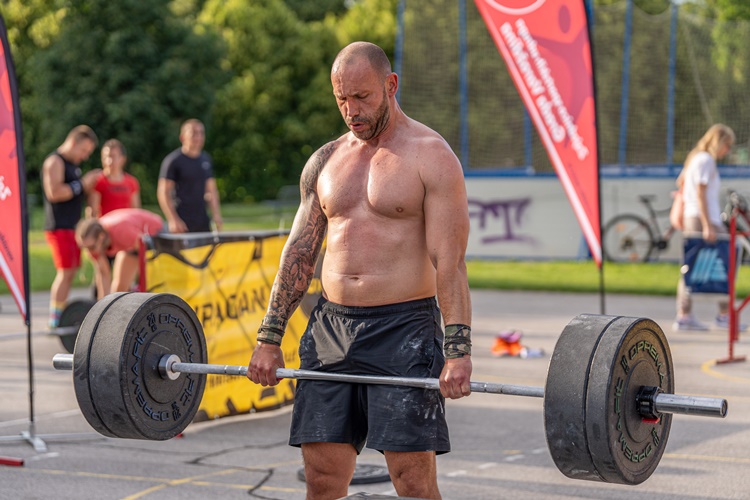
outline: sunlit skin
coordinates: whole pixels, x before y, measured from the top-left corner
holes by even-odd
[[[181,133],[180,138],[182,145],[182,152],[186,155],[195,158],[199,156],[203,149],[205,142],[205,127],[201,124],[196,123],[187,125]]]
[[[100,233],[98,237],[90,236],[86,238],[80,238],[76,235],[76,242],[81,249],[86,250],[93,266],[94,272],[94,282],[96,286],[98,299],[102,299],[112,291],[112,274],[109,261],[105,253],[110,244],[107,233]]]
[[[310,284],[322,243],[327,242],[321,273],[324,295],[329,301],[350,306],[378,306],[437,296],[445,324],[471,324],[471,308],[464,256],[469,229],[468,204],[461,165],[443,138],[429,128],[405,115],[395,99],[399,77],[383,64],[377,54],[370,60],[371,45],[359,42],[346,47],[332,65],[331,80],[335,101],[350,132],[318,149],[307,162],[300,179],[301,203],[282,255],[263,324],[282,331]],[[356,450],[350,444],[317,442],[302,444],[308,499],[345,497],[356,464]],[[436,477],[435,452],[384,452],[393,484],[401,497],[440,498]],[[263,385],[277,385],[276,370],[285,366],[280,346],[260,342],[253,352],[248,368],[248,378]],[[470,394],[471,356],[448,359],[439,378],[441,394],[455,400]]]
[[[91,236],[87,238],[76,238],[76,241],[79,247],[88,251],[95,254],[104,254],[109,245],[109,240],[106,234],[103,233],[96,237]]]
[[[86,160],[89,159],[96,147],[94,143],[88,140],[83,140],[73,146],[71,150],[71,156],[73,156],[73,163],[81,163]]]
[[[283,327],[309,284],[323,239],[327,236],[327,248],[322,273],[323,289],[328,300],[349,305],[368,306],[402,302],[437,295],[447,324],[468,324],[470,316],[468,289],[464,284],[465,268],[461,246],[453,243],[468,237],[468,217],[465,200],[465,187],[460,165],[450,149],[438,135],[403,114],[395,99],[398,83],[397,74],[381,75],[362,58],[338,67],[334,65],[332,73],[333,92],[342,116],[352,132],[321,148],[307,163],[301,178],[301,202],[273,289],[267,318]],[[277,346],[262,343],[254,352],[249,373],[255,382],[265,385],[276,385],[275,369],[284,364]],[[469,393],[470,356],[448,360],[443,376],[457,368],[456,379],[446,386],[445,397],[457,398]],[[430,214],[427,228],[424,220],[426,211]]]
[[[347,96],[342,92],[336,98],[340,112],[347,126],[357,138],[363,141],[367,141],[377,138],[384,130],[388,122],[390,111],[388,104],[387,96],[385,92],[380,96],[381,104],[374,112],[368,113],[368,105],[378,97],[377,92],[369,92]]]
[[[116,182],[121,181],[124,176],[124,170],[127,158],[122,153],[118,147],[106,146],[102,148],[101,155],[101,159],[104,175]]]
[[[101,233],[96,237],[90,236],[86,238],[76,237],[76,242],[80,248],[87,250],[95,272],[95,281],[97,288],[97,295],[100,299],[111,293],[128,291],[135,277],[138,267],[138,257],[124,250],[117,252],[111,270],[108,258],[106,253],[111,243],[108,233]]]
[[[43,165],[43,186],[45,190],[45,195],[50,202],[55,203],[66,201],[72,198],[73,194],[70,188],[64,181],[64,164],[62,159],[55,155],[51,155],[45,161]],[[66,140],[58,149],[59,154],[71,163],[79,164],[88,159],[93,152],[96,146],[93,142],[87,139],[84,139],[77,142],[70,140]],[[81,180],[85,191],[88,191],[93,185],[96,176],[101,171],[96,169],[86,173]]]

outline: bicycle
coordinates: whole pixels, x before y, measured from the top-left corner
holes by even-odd
[[[661,209],[655,208],[652,202],[656,199],[656,195],[641,195],[637,198],[645,207],[648,213],[647,219],[639,215],[628,213],[618,215],[611,219],[604,227],[602,241],[603,252],[606,259],[615,262],[649,262],[656,251],[657,255],[668,248],[670,239],[676,231],[670,224],[664,231],[659,223],[658,218],[668,218],[671,206]]]
[[[654,208],[652,202],[656,199],[656,195],[639,195],[639,200],[645,207],[648,213],[648,219],[638,215],[629,213],[617,215],[609,221],[603,229],[602,248],[604,256],[607,260],[615,262],[649,262],[653,256],[667,249],[671,238],[677,230],[670,225],[663,231],[658,221],[659,217],[668,219],[671,205],[661,209]],[[736,208],[738,216],[738,231],[750,231],[750,212],[747,202],[744,197],[730,188],[727,192],[727,202],[722,213],[722,219],[728,227],[732,211]],[[747,237],[740,235],[737,239],[743,248],[742,261],[750,260],[750,241]]]

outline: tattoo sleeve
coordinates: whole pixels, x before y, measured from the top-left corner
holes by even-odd
[[[288,239],[282,253],[279,270],[273,284],[267,312],[262,322],[259,332],[263,332],[263,338],[259,335],[259,340],[274,343],[279,343],[290,317],[301,301],[313,278],[317,260],[326,235],[327,219],[322,209],[316,187],[320,173],[336,148],[336,144],[332,142],[319,149],[310,159],[303,170],[300,183],[301,203]]]

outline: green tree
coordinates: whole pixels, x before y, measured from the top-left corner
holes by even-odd
[[[221,41],[213,32],[200,25],[193,27],[175,16],[169,8],[170,0],[123,0],[116,2],[105,0],[70,0],[60,24],[59,33],[47,48],[35,52],[31,57],[27,76],[34,82],[29,103],[36,127],[35,140],[27,154],[29,170],[38,169],[45,155],[61,142],[70,128],[80,123],[91,125],[103,141],[112,136],[120,139],[128,150],[132,170],[141,180],[144,203],[155,201],[155,184],[161,159],[178,144],[179,123],[190,116],[208,120],[215,92],[225,80],[219,61],[223,52]],[[98,158],[89,163],[98,164]]]
[[[57,0],[8,0],[0,4],[0,11],[7,28],[9,41],[19,79],[26,66],[25,62],[38,50],[48,47],[59,33],[59,23],[65,15],[65,9],[59,8]]]
[[[335,27],[331,26],[336,34],[341,47],[349,43],[360,40],[368,41],[379,45],[393,61],[393,56],[397,26],[396,12],[399,0],[361,0],[352,3],[351,7],[338,21]]]
[[[224,174],[218,181],[222,198],[249,201],[274,197],[280,186],[297,182],[306,158],[322,143],[321,136],[326,137],[333,133],[336,125],[331,118],[330,103],[324,99],[326,66],[336,46],[333,36],[318,23],[304,24],[282,0],[236,1],[208,0],[199,19],[222,33],[228,49],[222,64],[232,72],[231,80],[218,93],[212,121],[208,129],[211,137],[209,148],[213,153],[218,168]]]
[[[705,0],[699,4],[705,14],[723,21],[750,20],[750,3],[746,0]]]
[[[329,14],[340,15],[346,11],[346,0],[318,0],[314,1],[306,0],[284,0],[289,8],[293,10],[299,19],[305,22],[321,20]]]
[[[56,38],[59,33],[59,24],[65,14],[65,9],[61,8],[57,0],[8,0],[0,4],[0,12],[6,25],[8,37],[15,68],[22,119],[24,146],[24,152],[32,151],[36,140],[38,127],[34,118],[33,107],[30,102],[30,97],[33,91],[34,79],[27,76],[29,66],[28,62],[37,51],[46,49]],[[39,181],[38,176],[29,176],[30,191],[37,192]]]
[[[625,2],[632,1],[634,6],[647,13],[652,14],[659,14],[669,9],[672,0],[586,0],[586,1],[594,4],[594,6],[609,6],[619,4],[624,4]]]
[[[219,168],[225,175],[218,181],[222,196],[227,199],[248,201],[273,198],[282,185],[298,183],[300,173],[307,159],[320,146],[341,134],[345,129],[331,92],[330,66],[338,50],[350,41],[364,39],[383,44],[386,50],[392,50],[395,37],[395,2],[379,0],[357,2],[339,17],[330,13],[321,21],[303,22],[284,0],[234,1],[208,0],[199,20],[213,26],[224,37],[228,50],[223,65],[231,71],[232,79],[218,94],[212,122],[209,128],[211,139],[209,147]],[[377,17],[378,23],[363,22]]]

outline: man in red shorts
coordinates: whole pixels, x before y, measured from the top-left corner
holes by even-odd
[[[134,280],[138,267],[138,249],[142,237],[155,235],[163,231],[165,224],[161,217],[146,210],[133,208],[114,210],[97,219],[91,218],[82,220],[76,227],[75,238],[77,245],[88,250],[94,267],[98,298],[100,299],[112,292],[127,291]],[[111,272],[108,258],[115,258]]]
[[[98,138],[92,129],[84,124],[71,129],[63,143],[45,159],[41,172],[45,215],[45,236],[52,252],[53,260],[57,272],[50,291],[50,310],[49,327],[55,329],[58,325],[60,314],[65,305],[76,271],[80,265],[80,252],[74,237],[75,227],[81,217],[85,196],[92,188],[99,170],[93,170],[82,176],[79,164],[89,158],[98,143]]]

